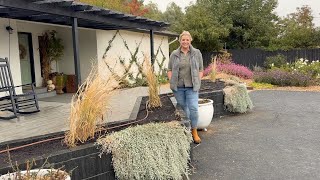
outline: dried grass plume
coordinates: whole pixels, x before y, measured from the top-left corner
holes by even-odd
[[[65,141],[68,146],[74,147],[80,142],[82,143],[90,139],[94,138],[95,133],[100,129],[99,125],[104,122],[103,115],[107,112],[110,99],[115,89],[117,89],[118,85],[117,81],[111,77],[107,78],[101,77],[98,71],[98,65],[94,64],[91,71],[89,75],[83,84],[79,88],[76,94],[72,97],[71,106],[71,110],[69,119],[69,129],[71,130],[66,133]]]
[[[210,76],[210,80],[214,82],[216,81],[217,67],[217,60],[216,62],[217,57],[216,55],[213,59],[212,57],[211,64],[211,69]]]
[[[159,94],[159,84],[156,76],[153,70],[153,67],[148,60],[146,56],[145,59],[143,66],[143,72],[145,75],[147,80],[148,86],[149,99],[149,103],[148,107],[150,108],[154,108],[161,107],[161,102]]]

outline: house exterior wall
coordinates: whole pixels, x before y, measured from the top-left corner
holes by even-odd
[[[46,31],[51,30],[57,30],[58,27],[56,26],[46,24],[38,23],[23,21],[17,21],[17,31],[20,32],[31,33],[32,37],[33,48],[34,58],[35,77],[36,85],[37,87],[41,87],[43,82],[42,81],[41,72],[40,53],[39,48],[39,44],[38,37],[43,35],[42,34]],[[52,66],[53,71],[54,73],[55,67],[55,66]]]
[[[143,33],[128,31],[121,30],[115,37],[111,44],[111,48],[105,53],[110,41],[113,38],[117,31],[109,31],[97,30],[97,54],[99,62],[103,68],[99,70],[105,75],[108,76],[110,73],[109,69],[102,64],[107,63],[117,74],[121,74],[124,72],[124,68],[120,62],[120,58],[125,60],[125,65],[128,66],[131,56],[130,51],[133,55],[138,45],[141,41],[141,44],[137,54],[138,63],[142,64],[145,54],[150,62],[150,38],[149,33]],[[169,58],[169,50],[168,37],[164,36],[154,35],[154,48],[155,54],[160,46],[162,50],[164,55],[164,57],[160,52],[156,58],[157,60],[161,61],[165,57],[164,67],[168,67],[167,66]],[[135,64],[131,68],[130,72],[134,74],[134,75],[138,73],[138,68]],[[156,72],[159,72],[159,68],[156,64],[155,67]],[[125,46],[125,42],[129,48],[129,51]],[[103,54],[107,55],[105,59],[103,59]]]
[[[21,83],[21,78],[20,63],[18,45],[17,25],[15,20],[11,20],[3,18],[0,18],[0,57],[3,58],[9,58],[9,61],[14,83],[16,85],[20,85]],[[13,34],[9,34],[7,30],[6,31],[6,26],[10,26],[9,25],[14,29]],[[16,89],[17,93],[21,93],[22,92],[21,88],[17,88],[19,89]],[[0,97],[1,96],[5,95],[2,93],[0,93]],[[10,49],[9,46],[9,42],[10,44]]]
[[[138,62],[142,64],[145,54],[150,61],[150,37],[148,32],[144,33],[120,30],[113,41],[110,49],[106,54],[106,59],[102,58],[109,43],[109,42],[117,31],[93,30],[94,29],[79,28],[79,48],[81,77],[82,83],[90,72],[92,62],[98,62],[104,75],[110,75],[110,71],[106,67],[103,61],[107,61],[110,67],[114,67],[115,72],[120,74],[124,72],[124,69],[119,60],[120,58],[125,60],[125,65],[128,65],[131,58],[131,53],[133,53],[140,42],[141,44],[137,54]],[[13,75],[14,84],[19,85],[21,84],[21,76],[18,39],[18,32],[31,33],[33,45],[35,76],[36,84],[38,87],[42,86],[41,67],[38,37],[48,30],[53,30],[57,31],[57,36],[63,40],[64,50],[64,54],[58,64],[53,63],[52,68],[52,72],[58,71],[67,74],[75,74],[73,51],[72,32],[70,27],[48,24],[16,20],[10,19],[10,25],[14,30],[10,37],[5,27],[9,25],[9,19],[0,18],[0,57],[4,58],[7,57],[10,59],[11,70]],[[166,36],[154,35],[154,50],[156,54],[160,46],[163,54],[159,52],[156,58],[160,62],[165,58],[164,66],[162,67],[166,68],[169,60],[169,50],[168,37]],[[130,71],[135,75],[138,71],[138,67],[134,64]],[[160,70],[156,62],[155,65],[155,69],[157,73]],[[9,36],[10,38],[10,56],[9,53]],[[22,89],[18,89],[18,93],[22,93]],[[129,48],[129,50],[126,49],[125,42]]]
[[[91,68],[91,63],[92,61],[96,61],[97,53],[97,47],[96,30],[86,29],[81,29],[83,28],[79,29],[79,53],[80,63],[81,81],[83,82],[90,72]],[[73,30],[69,27],[58,28],[57,32],[59,36],[59,37],[63,39],[64,50],[64,54],[60,61],[58,63],[58,72],[62,72],[65,74],[75,74],[74,61],[73,48],[72,31]]]

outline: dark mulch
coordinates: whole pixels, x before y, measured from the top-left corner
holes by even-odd
[[[159,108],[148,109],[148,112],[146,109],[146,103],[148,102],[149,98],[147,97],[143,97],[142,99],[140,108],[137,116],[137,120],[140,120],[146,118],[148,122],[156,122],[170,120],[175,120],[175,108],[172,103],[170,99],[173,95],[174,94],[163,94],[165,95],[161,95],[160,98],[162,106]],[[148,117],[147,115],[148,113]]]
[[[160,96],[161,97],[162,107],[148,110],[148,116],[146,117],[147,112],[146,109],[146,104],[148,100],[148,97],[143,97],[141,103],[141,104],[136,120],[130,120],[133,121],[145,119],[137,124],[144,124],[150,122],[158,122],[176,120],[175,113],[175,109],[170,99],[174,94],[165,94]],[[67,150],[68,148],[63,142],[63,140],[57,140],[35,145],[18,150],[11,151],[10,155],[13,162],[16,161],[23,162],[27,159],[31,159],[45,155],[48,155],[61,150]],[[219,90],[223,89],[224,85],[222,81],[211,82],[210,80],[203,80],[200,92],[201,91],[203,92],[215,90]],[[3,152],[0,156],[0,168],[7,167],[8,165],[8,154]],[[59,133],[61,134],[52,135],[45,137],[37,138],[37,140],[49,139],[48,138],[63,136],[63,133]],[[115,123],[108,125],[108,128],[128,123],[128,120],[123,122]],[[112,131],[117,131],[125,128],[129,126],[125,126],[113,129]],[[0,150],[6,149],[6,146],[0,144]],[[88,141],[87,143],[95,142],[95,138],[94,140]],[[10,145],[10,148],[17,146],[18,145]],[[34,139],[30,142],[35,141]]]
[[[205,92],[218,90],[222,90],[225,86],[224,82],[218,79],[214,82],[210,81],[212,80],[206,79],[201,81],[201,85],[200,92]]]

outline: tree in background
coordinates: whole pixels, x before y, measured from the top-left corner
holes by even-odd
[[[148,9],[148,12],[144,14],[144,17],[146,17],[150,19],[157,20],[162,20],[162,13],[159,9],[157,4],[155,3],[149,2],[148,4],[144,6],[144,7]]]
[[[85,3],[100,7],[114,10],[119,11],[125,13],[130,13],[130,7],[125,5],[127,2],[127,0],[76,0],[76,1]]]
[[[279,34],[277,38],[273,40],[272,44],[269,49],[283,49],[288,50],[286,49],[303,48],[311,48],[315,47],[319,45],[319,30],[316,29],[312,21],[313,21],[312,11],[309,6],[304,6],[300,8],[297,8],[297,12],[290,14],[286,17],[280,20],[277,25],[279,30]]]
[[[136,16],[144,16],[149,10],[143,4],[144,1],[142,0],[76,0],[76,1],[85,3],[100,7],[114,10],[119,11],[125,13],[129,13]]]
[[[144,7],[143,2],[143,0],[131,0],[125,5],[128,6],[130,10],[130,14],[137,16],[144,16],[148,11],[148,9]]]
[[[197,1],[197,3],[188,7],[186,10],[186,13],[181,24],[182,25],[182,29],[190,31],[193,37],[193,45],[203,51],[209,51],[220,50],[223,46],[222,39],[227,37],[229,33],[230,24],[226,21],[221,21],[222,16],[221,15],[221,9],[219,8],[220,4],[216,4],[217,8],[213,10],[208,7],[208,2],[201,1]]]
[[[274,27],[274,22],[276,22],[278,18],[274,13],[274,11],[277,6],[277,0],[257,0],[253,1],[243,0],[227,0],[223,2],[223,16],[233,24],[229,30],[230,34],[228,36],[225,40],[228,48],[233,49],[243,49],[257,47],[261,48],[268,47],[271,39],[277,35],[277,31]],[[211,4],[213,10],[215,9],[213,4]]]
[[[173,2],[167,6],[166,11],[162,13],[161,18],[160,20],[163,21],[170,23],[170,27],[167,29],[170,31],[179,34],[184,30],[183,24],[184,18],[185,15],[180,7]],[[179,47],[180,43],[177,41],[175,42],[169,46],[171,52]],[[170,40],[173,40],[173,38],[170,38]]]
[[[193,45],[203,51],[219,51],[226,45],[227,49],[261,48],[271,50],[301,48],[307,48],[318,47],[320,44],[320,29],[315,27],[312,22],[313,18],[311,8],[307,6],[297,8],[297,12],[291,14],[284,18],[280,18],[273,12],[277,6],[277,0],[197,0],[195,4],[187,6],[185,14],[179,6],[174,3],[169,4],[165,12],[160,11],[157,4],[151,2],[148,4],[144,5],[142,0],[77,0],[79,1],[110,9],[132,14],[138,16],[143,16],[155,20],[168,22],[172,25],[167,29],[178,34],[184,30],[188,30],[193,36]],[[170,46],[170,51],[177,48],[180,44],[176,42]]]

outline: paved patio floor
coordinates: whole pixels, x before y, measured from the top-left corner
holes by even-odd
[[[70,110],[70,105],[71,99],[73,94],[63,94],[52,97],[44,98],[39,100],[40,111],[41,112],[27,115],[22,115],[16,119],[6,120],[0,120],[0,143],[3,142],[35,136],[67,130],[68,129],[67,122],[69,116]],[[137,97],[142,96],[146,96],[148,93],[148,87],[136,87],[138,88],[124,89],[117,91],[111,99],[110,104],[110,110],[106,114],[106,121],[111,122],[116,121],[125,120],[129,118],[132,110],[136,101]],[[167,93],[172,91],[166,86],[162,86],[160,90],[161,93]]]

